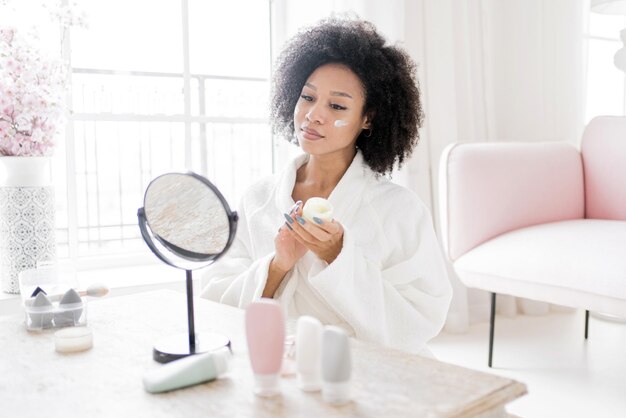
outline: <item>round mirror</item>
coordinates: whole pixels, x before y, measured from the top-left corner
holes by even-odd
[[[144,238],[150,248],[160,259],[173,266],[187,270],[203,267],[213,262],[227,251],[235,235],[237,217],[216,187],[205,178],[193,173],[169,173],[158,177],[151,182],[145,192],[143,214],[140,213],[140,227],[142,214],[149,229],[143,228],[142,233],[147,233],[149,239]]]
[[[208,333],[197,335],[194,328],[193,293],[192,270],[207,266],[215,261],[228,250],[234,238],[238,219],[236,212],[231,211],[226,201],[217,188],[207,179],[194,173],[168,173],[155,178],[147,187],[144,198],[144,206],[137,211],[141,234],[149,248],[159,259],[172,266],[186,270],[187,309],[188,317],[188,334],[171,336],[157,343],[153,350],[153,357],[157,362],[165,363],[180,358],[230,345],[229,339],[223,335]]]

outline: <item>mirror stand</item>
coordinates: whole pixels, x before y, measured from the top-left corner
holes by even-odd
[[[215,350],[224,347],[230,348],[230,341],[225,335],[214,333],[195,334],[193,296],[193,283],[191,270],[186,270],[187,315],[188,317],[188,334],[177,334],[164,338],[157,342],[153,348],[153,359],[160,363],[167,363],[190,355],[202,353]]]

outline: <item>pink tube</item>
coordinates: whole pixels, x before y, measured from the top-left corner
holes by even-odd
[[[256,302],[251,303],[246,310],[246,335],[250,360],[255,379],[255,394],[262,396],[272,396],[280,393],[279,378],[282,362],[285,334],[285,323],[283,311],[281,305],[273,299],[263,298]]]

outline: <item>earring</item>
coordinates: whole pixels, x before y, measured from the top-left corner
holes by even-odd
[[[364,137],[368,138],[371,137],[373,130],[374,129],[370,128],[368,129],[363,129],[363,131],[367,131],[368,132],[364,134]]]

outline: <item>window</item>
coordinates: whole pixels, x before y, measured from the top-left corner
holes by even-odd
[[[625,74],[613,65],[613,59],[616,52],[623,46],[619,38],[620,32],[626,25],[626,21],[623,16],[609,15],[594,13],[589,13],[589,20],[588,31],[585,37],[588,43],[586,108],[585,123],[597,115],[624,115],[626,108],[626,95],[624,79]]]
[[[240,0],[224,2],[196,0],[133,0],[110,0],[106,2],[79,1],[79,7],[87,16],[89,29],[72,28],[69,48],[72,66],[71,115],[66,131],[66,141],[55,150],[55,174],[57,198],[58,257],[68,257],[79,266],[101,256],[115,256],[116,262],[122,263],[123,254],[133,263],[154,259],[141,239],[137,224],[136,210],[142,205],[143,193],[150,180],[163,172],[192,170],[208,177],[222,192],[231,206],[235,208],[245,188],[261,176],[272,173],[272,139],[266,113],[268,108],[270,61],[270,25],[269,0]]]

